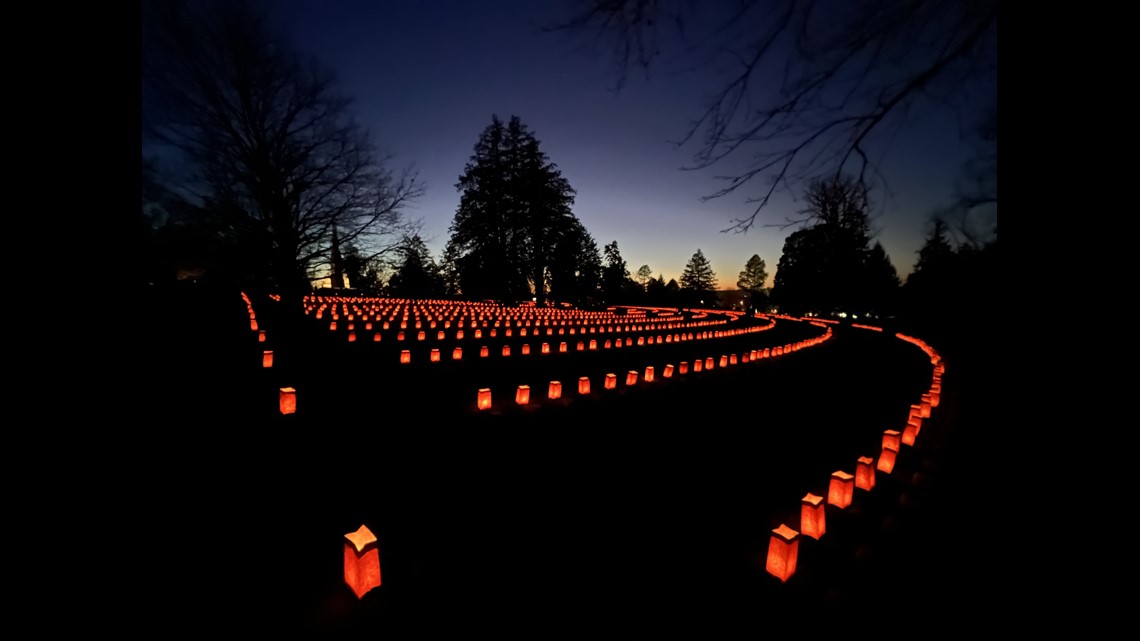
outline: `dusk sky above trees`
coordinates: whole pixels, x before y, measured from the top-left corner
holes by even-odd
[[[776,195],[748,233],[720,233],[754,209],[745,199],[765,185],[704,202],[700,199],[723,187],[715,178],[747,159],[748,152],[705,170],[687,171],[698,145],[674,146],[728,76],[707,66],[687,72],[666,63],[646,75],[634,72],[620,91],[614,92],[613,58],[570,34],[542,32],[572,15],[574,3],[507,1],[473,3],[460,1],[390,2],[292,0],[273,4],[282,31],[301,50],[335,72],[340,92],[354,99],[353,112],[396,166],[414,164],[427,190],[406,212],[423,223],[421,235],[437,260],[441,257],[461,195],[455,187],[480,135],[494,113],[504,119],[516,114],[528,125],[576,193],[573,211],[601,247],[615,239],[632,270],[647,263],[654,273],[677,279],[698,247],[707,257],[722,289],[735,288],[736,276],[754,253],[767,262],[770,283],[790,229],[774,227],[803,207],[785,194]],[[870,194],[877,213],[871,226],[903,279],[911,270],[934,211],[953,199],[954,181],[973,149],[962,136],[973,124],[959,122],[952,108],[935,106],[907,114],[906,124],[890,142],[881,165],[889,180],[890,197],[880,189]]]

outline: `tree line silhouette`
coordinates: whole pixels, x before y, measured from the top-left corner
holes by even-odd
[[[334,288],[375,295],[566,304],[587,308],[620,304],[690,307],[723,305],[709,261],[698,247],[677,280],[667,280],[644,265],[632,276],[615,239],[601,248],[573,211],[575,191],[541,147],[538,137],[515,115],[505,122],[494,115],[479,137],[455,188],[461,193],[444,253],[436,261],[405,209],[425,192],[413,170],[390,168],[390,159],[376,153],[369,134],[355,124],[348,100],[337,94],[332,74],[293,50],[269,26],[268,17],[245,3],[208,4],[155,2],[144,6],[142,210],[138,228],[145,251],[143,282],[164,283],[183,278],[273,293],[294,302],[326,277]],[[996,239],[983,244],[969,237],[954,248],[946,221],[937,219],[904,286],[870,226],[871,203],[865,181],[839,173],[810,181],[802,195],[807,204],[779,257],[772,289],[766,288],[767,266],[758,254],[747,259],[737,281],[742,307],[756,311],[910,319],[929,324],[961,317],[965,304],[996,267]]]

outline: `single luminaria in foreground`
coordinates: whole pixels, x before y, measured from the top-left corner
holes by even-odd
[[[877,463],[877,469],[889,475],[893,470],[896,460],[897,452],[894,450],[883,448]]]
[[[901,444],[914,445],[917,436],[919,431],[919,422],[922,419],[912,418],[908,422],[901,435]]]
[[[491,409],[492,396],[490,388],[482,388],[478,390],[477,401],[477,408],[481,410]]]
[[[766,563],[766,571],[784,582],[795,573],[798,554],[798,541],[799,533],[785,524],[781,524],[778,528],[772,530]]]
[[[890,449],[898,452],[901,448],[901,434],[896,430],[886,430],[883,435],[882,442],[882,447],[885,449]]]
[[[845,472],[840,470],[832,473],[829,486],[828,503],[836,506],[841,509],[848,507],[851,503],[853,497],[854,481],[854,476]]]
[[[875,471],[874,462],[871,457],[861,457],[857,459],[855,479],[855,486],[860,489],[869,491],[875,486]]]
[[[381,585],[381,577],[377,539],[374,535],[364,524],[356,532],[345,534],[344,555],[344,581],[352,590],[358,599],[372,589]]]
[[[296,413],[296,390],[291,387],[286,387],[279,390],[279,407],[280,411],[283,415]]]
[[[810,536],[818,540],[823,536],[826,531],[825,506],[823,497],[808,493],[803,498],[801,502],[801,530],[805,535]]]

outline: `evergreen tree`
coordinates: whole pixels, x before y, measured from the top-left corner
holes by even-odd
[[[649,283],[653,278],[652,271],[648,264],[642,266],[637,270],[636,280],[643,290],[646,289]]]
[[[880,315],[890,315],[895,312],[900,289],[900,280],[894,267],[880,242],[876,241],[869,251],[865,266],[865,278],[866,304],[862,306],[862,313],[870,312]]]
[[[555,300],[569,302],[579,306],[590,306],[595,303],[599,293],[602,269],[602,261],[595,240],[578,220],[574,219],[571,223],[567,232],[561,236],[555,245],[550,266],[550,297]]]
[[[748,305],[753,308],[762,308],[767,306],[767,293],[764,286],[768,276],[765,262],[755,253],[747,262],[744,270],[739,273],[737,287],[748,295]]]
[[[602,271],[602,289],[603,297],[608,304],[628,303],[635,294],[636,284],[630,277],[626,262],[621,255],[616,239],[604,247],[604,265]]]
[[[438,267],[432,258],[429,250],[423,240],[416,234],[405,238],[396,250],[397,260],[393,267],[395,271],[389,282],[389,295],[404,298],[437,298],[443,294],[444,283]]]
[[[708,306],[712,305],[716,298],[716,276],[711,267],[710,263],[699,248],[687,264],[680,278],[681,287],[690,294],[691,304],[702,304]]]
[[[851,178],[840,178],[813,182],[806,197],[808,205],[802,212],[808,225],[788,236],[777,268],[772,297],[783,311],[793,313],[815,312],[828,314],[838,312],[861,314],[885,312],[880,307],[892,300],[897,288],[897,276],[881,246],[876,249],[870,246],[869,203],[865,188]]]
[[[550,271],[557,246],[564,236],[575,234],[576,219],[570,209],[574,199],[574,191],[558,169],[540,149],[536,136],[514,115],[506,125],[494,115],[492,122],[483,132],[457,186],[463,195],[451,226],[450,246],[460,287],[466,297],[515,301],[535,297],[540,304],[544,302],[549,288]]]

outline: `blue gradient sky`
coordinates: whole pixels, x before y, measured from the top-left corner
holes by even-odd
[[[793,215],[799,206],[786,196],[775,199],[747,234],[721,233],[735,219],[753,211],[744,199],[767,185],[759,179],[735,193],[703,203],[701,198],[722,186],[714,177],[727,166],[685,172],[696,146],[677,148],[668,141],[679,139],[719,83],[711,74],[654,71],[648,81],[638,75],[619,94],[610,90],[612,59],[583,50],[563,37],[538,32],[565,15],[563,2],[512,0],[404,0],[383,2],[284,0],[275,4],[283,30],[297,46],[336,72],[343,92],[355,99],[355,113],[396,165],[415,164],[428,191],[407,213],[423,222],[423,235],[437,260],[441,255],[460,196],[455,187],[477,139],[495,113],[505,120],[515,114],[537,135],[545,152],[577,191],[574,211],[600,246],[616,240],[632,274],[644,263],[666,279],[677,278],[698,247],[710,261],[722,288],[732,288],[750,255],[758,254],[766,261],[770,284],[789,230],[766,226]],[[895,138],[882,165],[890,181],[891,199],[880,190],[872,197],[884,207],[874,226],[901,278],[910,273],[933,209],[950,200],[954,178],[969,152],[953,112],[942,107],[909,119],[905,135]]]

